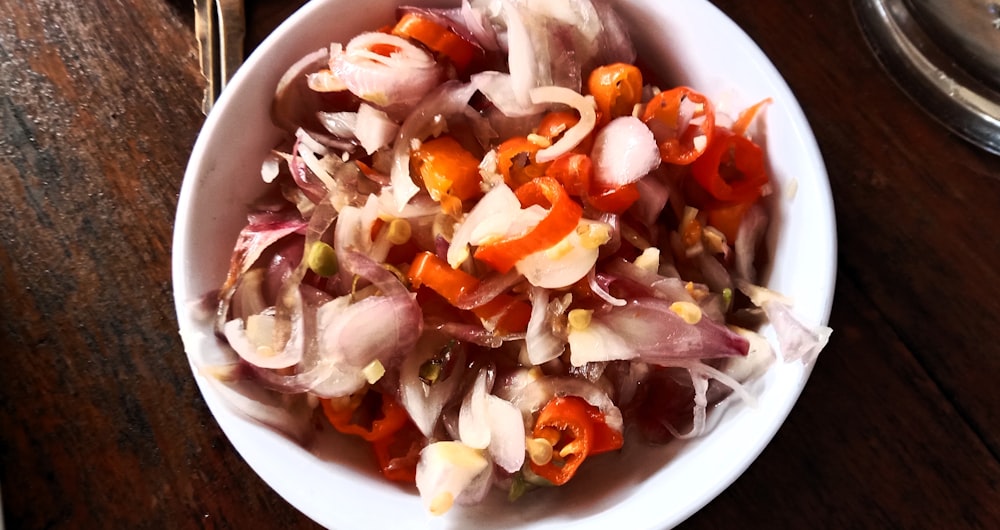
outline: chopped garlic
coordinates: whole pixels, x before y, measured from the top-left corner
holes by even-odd
[[[648,247],[635,259],[634,264],[639,267],[648,272],[657,273],[659,269],[660,257],[660,250],[655,247]]]
[[[527,136],[528,141],[542,148],[546,148],[552,145],[551,140],[543,136],[533,133],[532,133]]]
[[[679,316],[686,322],[693,325],[698,323],[702,317],[702,311],[699,306],[693,303],[685,301],[679,301],[671,304],[670,309]]]
[[[380,361],[378,359],[374,360],[362,369],[362,373],[369,384],[374,384],[385,374],[386,370]]]
[[[581,223],[577,228],[577,232],[580,237],[581,247],[588,249],[596,249],[608,242],[611,238],[610,228],[607,224],[601,223]]]

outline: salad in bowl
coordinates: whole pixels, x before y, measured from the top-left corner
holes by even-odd
[[[781,424],[831,332],[825,325],[832,292],[832,210],[821,163],[798,107],[777,74],[704,69],[714,54],[686,55],[698,23],[727,28],[741,46],[753,44],[708,4],[664,6],[650,2],[467,0],[446,7],[378,2],[372,12],[335,15],[345,2],[313,2],[285,23],[247,63],[209,118],[182,189],[175,254],[175,279],[182,338],[207,401],[238,449],[266,480],[307,514],[330,526],[456,524],[491,513],[506,513],[489,524],[555,524],[546,511],[575,522],[606,516],[595,498],[625,496],[639,525],[660,526],[681,520],[741,472]],[[756,421],[757,432],[723,472],[704,467],[693,480],[684,462],[694,463]],[[645,485],[686,479],[696,495],[664,514],[628,476]],[[667,23],[660,40],[638,21],[650,15]],[[383,500],[404,516],[367,511]],[[802,230],[809,223],[827,233],[816,242]],[[798,253],[823,264],[820,276]],[[749,58],[770,67],[754,47]],[[744,95],[746,74],[758,81]],[[332,511],[317,496],[341,507]]]

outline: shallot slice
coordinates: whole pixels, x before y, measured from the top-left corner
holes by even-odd
[[[509,472],[514,472],[521,468],[525,455],[525,432],[521,414],[511,403],[489,393],[491,385],[492,372],[484,368],[480,372],[463,402],[459,418],[459,437],[462,442],[472,448],[487,450],[495,463]]]
[[[568,105],[578,112],[580,116],[579,121],[566,131],[556,143],[537,152],[535,158],[537,162],[542,163],[552,161],[576,147],[594,128],[596,124],[596,106],[592,96],[584,96],[572,89],[556,86],[545,86],[532,89],[530,93],[531,102],[535,104],[555,103]]]
[[[603,187],[614,189],[637,181],[660,165],[660,156],[658,146],[652,133],[642,121],[632,116],[623,116],[613,120],[597,133],[591,153],[595,182]]]
[[[430,444],[421,451],[416,471],[416,485],[422,500],[432,515],[441,515],[448,511],[480,474],[489,471],[489,461],[482,452],[457,441],[439,441]]]
[[[443,71],[430,54],[401,37],[387,33],[370,32],[357,35],[341,50],[333,49],[330,58],[330,70],[347,88],[350,92],[362,99],[382,107],[390,107],[396,105],[411,106],[417,103],[439,83]],[[374,52],[376,48],[393,50],[387,55]]]
[[[637,359],[648,363],[659,364],[675,359],[698,359],[746,355],[749,345],[747,340],[708,318],[701,318],[700,311],[694,304],[680,302],[672,304],[655,298],[631,300],[628,305],[621,307],[610,307],[594,312],[585,324],[577,326],[570,325],[568,337],[571,353],[571,363],[576,367],[588,362]],[[692,323],[679,314],[677,303],[682,308],[691,308],[698,313],[696,322]]]

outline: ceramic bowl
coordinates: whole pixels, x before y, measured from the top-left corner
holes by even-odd
[[[525,528],[536,530],[559,528],[666,528],[681,522],[720,493],[750,465],[781,426],[807,381],[811,366],[779,363],[748,388],[759,397],[755,408],[738,401],[713,412],[715,429],[700,439],[654,447],[636,443],[583,469],[569,486],[542,490],[511,505],[501,493],[474,507],[458,507],[442,517],[429,517],[415,490],[402,488],[380,479],[365,449],[337,437],[324,435],[308,451],[279,434],[232,412],[195,369],[194,375],[210,409],[233,446],[255,472],[283,498],[318,523],[331,528]],[[825,324],[831,307],[836,264],[834,215],[827,176],[817,145],[799,104],[776,68],[744,32],[706,0],[621,0],[615,3],[642,57],[667,83],[691,85],[732,113],[769,96],[773,101],[762,124],[762,141],[777,188],[774,221],[768,238],[773,258],[767,286],[794,298],[796,315],[809,324]],[[183,182],[176,220],[173,251],[173,278],[179,326],[188,355],[193,359],[219,347],[208,324],[192,308],[192,302],[222,285],[234,240],[245,222],[246,206],[261,193],[260,161],[280,136],[267,115],[275,86],[286,68],[308,52],[392,21],[397,0],[368,0],[362,9],[349,0],[313,0],[283,23],[245,62],[212,110],[195,145]]]

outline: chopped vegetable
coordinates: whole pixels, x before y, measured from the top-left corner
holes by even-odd
[[[404,426],[409,420],[405,410],[394,398],[379,392],[369,390],[359,397],[354,396],[344,399],[335,400],[325,399],[321,401],[324,413],[331,425],[342,433],[358,436],[367,441],[372,442],[388,438]]]
[[[417,255],[406,276],[415,287],[425,285],[439,294],[452,304],[458,304],[462,297],[476,290],[480,284],[479,280],[461,270],[453,269],[443,260],[428,251]],[[477,317],[490,324],[501,334],[521,332],[526,329],[531,309],[530,305],[507,294],[499,294],[488,302],[471,309]]]
[[[766,172],[763,151],[754,143],[745,137],[736,135],[726,129],[718,128],[707,151],[691,165],[691,173],[700,186],[720,201],[742,203],[755,201],[762,194],[762,188],[769,180]]]
[[[227,365],[201,367],[238,411],[303,441],[315,427],[319,410],[337,433],[367,442],[385,479],[415,485],[430,514],[441,515],[457,504],[475,504],[501,485],[513,500],[537,488],[567,485],[590,457],[622,448],[626,431],[656,443],[703,434],[710,408],[728,395],[752,403],[755,398],[741,383],[760,374],[778,350],[785,361],[812,363],[829,335],[829,328],[808,328],[793,317],[789,301],[755,284],[769,222],[767,161],[753,124],[773,101],[765,98],[731,119],[694,88],[648,86],[649,73],[636,66],[634,50],[610,6],[575,0],[561,7],[523,2],[464,2],[461,11],[401,7],[393,24],[307,54],[281,78],[272,108],[275,122],[287,135],[264,154],[261,175],[270,189],[241,231],[218,300],[216,331],[235,352]],[[749,314],[771,319],[780,350],[747,327]],[[256,402],[229,386],[244,383],[279,398]]]
[[[518,188],[516,193],[523,206],[542,203],[548,203],[549,208],[546,216],[525,234],[495,242],[480,245],[474,255],[476,259],[488,264],[501,273],[508,272],[518,261],[531,254],[552,247],[575,228],[582,215],[582,208],[571,199],[559,182],[550,177],[540,177],[529,182]]]
[[[430,49],[448,58],[455,67],[460,70],[466,69],[479,52],[477,46],[459,36],[454,32],[423,15],[411,12],[403,15],[392,30],[393,34],[412,39],[424,45]]]
[[[532,433],[535,452],[530,463],[532,471],[557,486],[567,483],[574,475],[580,466],[589,456],[619,449],[623,443],[622,434],[610,428],[598,408],[575,396],[553,398],[540,412]]]
[[[658,144],[663,162],[681,165],[690,164],[705,152],[715,129],[715,116],[713,106],[708,98],[688,87],[681,86],[658,94],[646,103],[641,119],[649,126]]]
[[[480,187],[479,160],[463,147],[451,136],[442,136],[421,144],[420,148],[412,152],[411,158],[432,199],[439,202],[446,213],[457,215],[462,211],[462,201],[476,197],[483,193]]]
[[[620,63],[595,68],[591,73],[588,80],[588,87],[590,94],[594,97],[598,112],[600,125],[605,125],[615,118],[631,115],[635,106],[639,104],[641,100],[643,83],[641,71],[635,65]]]

